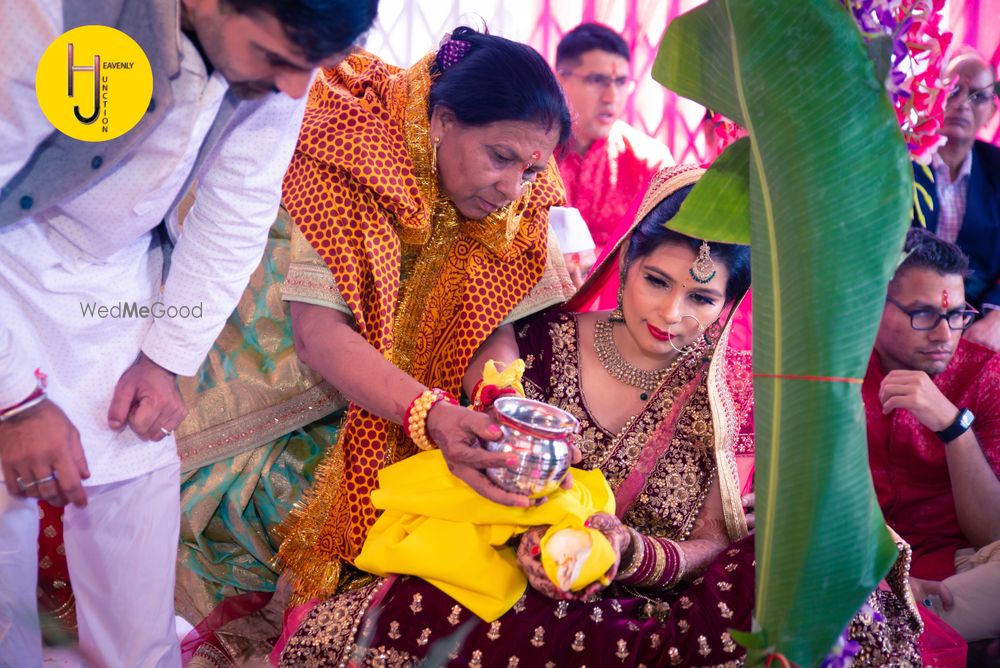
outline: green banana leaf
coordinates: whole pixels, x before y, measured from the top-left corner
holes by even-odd
[[[679,94],[717,110],[747,129],[748,139],[731,145],[694,189],[671,226],[718,240],[745,240],[748,225],[752,247],[756,449],[757,593],[754,636],[743,636],[752,664],[773,651],[802,666],[817,665],[894,560],[897,552],[886,530],[869,473],[864,412],[860,390],[884,303],[886,288],[900,254],[909,222],[912,180],[908,155],[893,111],[853,19],[835,0],[711,0],[668,25],[653,70],[654,78]]]

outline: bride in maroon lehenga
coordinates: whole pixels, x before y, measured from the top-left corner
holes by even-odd
[[[432,665],[479,666],[741,666],[744,650],[731,638],[730,629],[750,629],[754,597],[754,549],[741,504],[736,458],[752,454],[752,388],[749,352],[728,350],[723,322],[749,285],[749,259],[746,247],[701,242],[663,228],[703,170],[681,166],[666,169],[654,178],[630,235],[619,244],[623,281],[621,312],[544,313],[499,330],[478,352],[466,380],[470,388],[486,360],[524,359],[526,396],[556,405],[574,414],[582,423],[582,468],[601,468],[615,493],[618,517],[602,516],[596,523],[620,552],[610,587],[577,595],[557,591],[540,570],[536,549],[539,528],[522,535],[517,554],[531,586],[510,610],[489,624],[428,583],[415,577],[359,578],[341,593],[311,607],[298,629],[289,629],[273,656],[282,666],[413,665],[433,653]],[[859,615],[848,630],[861,647],[855,665],[920,665],[914,641],[919,628],[905,582],[902,557],[890,578],[893,591],[878,591],[868,600],[878,614]],[[596,270],[577,303],[584,303],[617,264],[614,252]]]

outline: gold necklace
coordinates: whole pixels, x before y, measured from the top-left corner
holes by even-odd
[[[599,360],[606,371],[615,379],[625,384],[642,390],[639,398],[644,401],[649,398],[649,394],[657,389],[676,366],[684,355],[679,354],[670,366],[662,369],[646,370],[639,369],[627,361],[622,355],[613,338],[614,325],[610,321],[602,319],[596,322],[594,334],[595,348]]]

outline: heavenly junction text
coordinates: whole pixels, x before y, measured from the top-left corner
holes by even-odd
[[[114,319],[139,318],[192,318],[199,319],[203,317],[203,302],[193,306],[168,306],[159,301],[148,305],[140,305],[136,302],[120,302],[111,306],[80,302],[81,314],[86,318]]]

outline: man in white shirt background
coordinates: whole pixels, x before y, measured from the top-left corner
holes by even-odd
[[[0,95],[0,277],[0,479],[0,666],[38,666],[42,659],[36,607],[38,497],[67,508],[64,520],[66,555],[75,590],[81,652],[107,666],[179,666],[180,656],[173,624],[173,586],[179,519],[178,459],[172,433],[186,415],[175,376],[195,374],[260,259],[279,202],[281,178],[291,157],[314,68],[334,65],[373,21],[378,0],[4,0],[0,39]],[[101,143],[76,142],[55,130],[40,111],[34,89],[35,69],[45,48],[65,30],[90,23],[117,27],[141,44],[153,68],[153,97],[143,121],[121,138]],[[179,227],[176,205],[193,183],[196,201]],[[153,307],[146,318],[122,314],[124,305]]]

